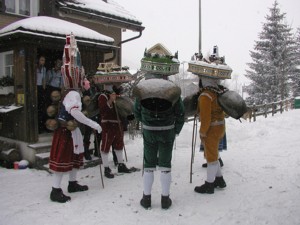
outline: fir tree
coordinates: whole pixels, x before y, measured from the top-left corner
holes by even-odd
[[[293,97],[300,96],[300,28],[298,28],[296,34],[296,36],[295,41],[296,39],[295,56],[296,68],[292,71],[291,76],[290,76],[292,93]]]
[[[266,15],[266,21],[263,25],[262,31],[259,35],[259,40],[255,42],[255,46],[253,51],[250,51],[250,55],[253,61],[253,62],[247,64],[250,69],[246,71],[246,76],[252,81],[249,96],[250,94],[249,102],[259,104],[283,100],[289,96],[289,83],[288,83],[291,73],[295,68],[295,41],[290,27],[284,23],[285,13],[281,13],[276,0],[275,1],[273,6],[270,10],[270,15]]]

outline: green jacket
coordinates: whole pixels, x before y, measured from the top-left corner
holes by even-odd
[[[134,110],[135,118],[140,121],[144,125],[154,127],[160,127],[174,125],[175,127],[175,134],[179,134],[184,124],[184,106],[181,98],[179,98],[175,104],[170,108],[162,112],[154,112],[147,109],[142,106],[141,107],[140,101],[136,100],[135,103]]]

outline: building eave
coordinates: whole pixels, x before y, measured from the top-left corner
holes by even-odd
[[[98,12],[87,12],[80,9],[66,6],[60,6],[58,10],[59,15],[62,17],[69,17],[73,18],[75,17],[71,15],[75,15],[86,21],[100,23],[117,27],[125,29],[129,29],[129,30],[141,32],[146,28],[141,25],[142,24],[135,21],[126,20],[121,18],[111,16],[111,15],[106,14]]]

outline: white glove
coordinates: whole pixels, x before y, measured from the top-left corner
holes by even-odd
[[[102,129],[100,125],[92,120],[86,117],[81,111],[76,108],[72,109],[70,113],[71,113],[71,114],[75,119],[81,123],[82,123],[96,130],[97,130],[98,133],[101,133]]]
[[[96,129],[99,134],[100,132],[101,134],[102,130],[101,126],[97,123],[95,121],[95,126],[91,126],[95,131]]]

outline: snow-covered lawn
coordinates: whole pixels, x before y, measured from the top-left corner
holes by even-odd
[[[198,151],[199,143],[197,138],[197,148],[193,170],[193,183],[189,183],[192,132],[193,122],[186,123],[180,135],[176,140],[176,147],[173,154],[173,167],[171,193],[173,204],[169,210],[162,210],[160,206],[160,191],[159,172],[155,172],[155,179],[152,196],[152,210],[144,210],[139,204],[142,193],[142,172],[117,176],[111,180],[104,178],[105,188],[101,186],[99,167],[88,168],[80,171],[78,180],[82,184],[87,184],[89,188],[88,192],[68,194],[67,189],[68,176],[63,177],[63,191],[72,197],[72,201],[65,204],[54,203],[50,201],[49,197],[52,181],[52,177],[49,173],[32,169],[16,170],[0,168],[0,225],[7,225],[80,225],[85,224],[134,225],[141,224],[145,225],[162,224],[166,225],[215,224],[225,225],[232,224],[300,224],[300,133],[300,110],[296,109],[267,118],[259,117],[257,121],[253,123],[231,119],[227,119],[226,123],[227,129],[228,151],[222,152],[221,156],[224,162],[223,174],[228,186],[225,190],[216,190],[214,195],[203,195],[193,192],[194,186],[202,184],[206,176],[206,169],[200,167],[204,161],[202,153]],[[128,158],[127,166],[142,167],[142,155],[143,143],[140,135],[131,141],[126,134],[126,147]],[[111,168],[115,169],[111,160]]]

